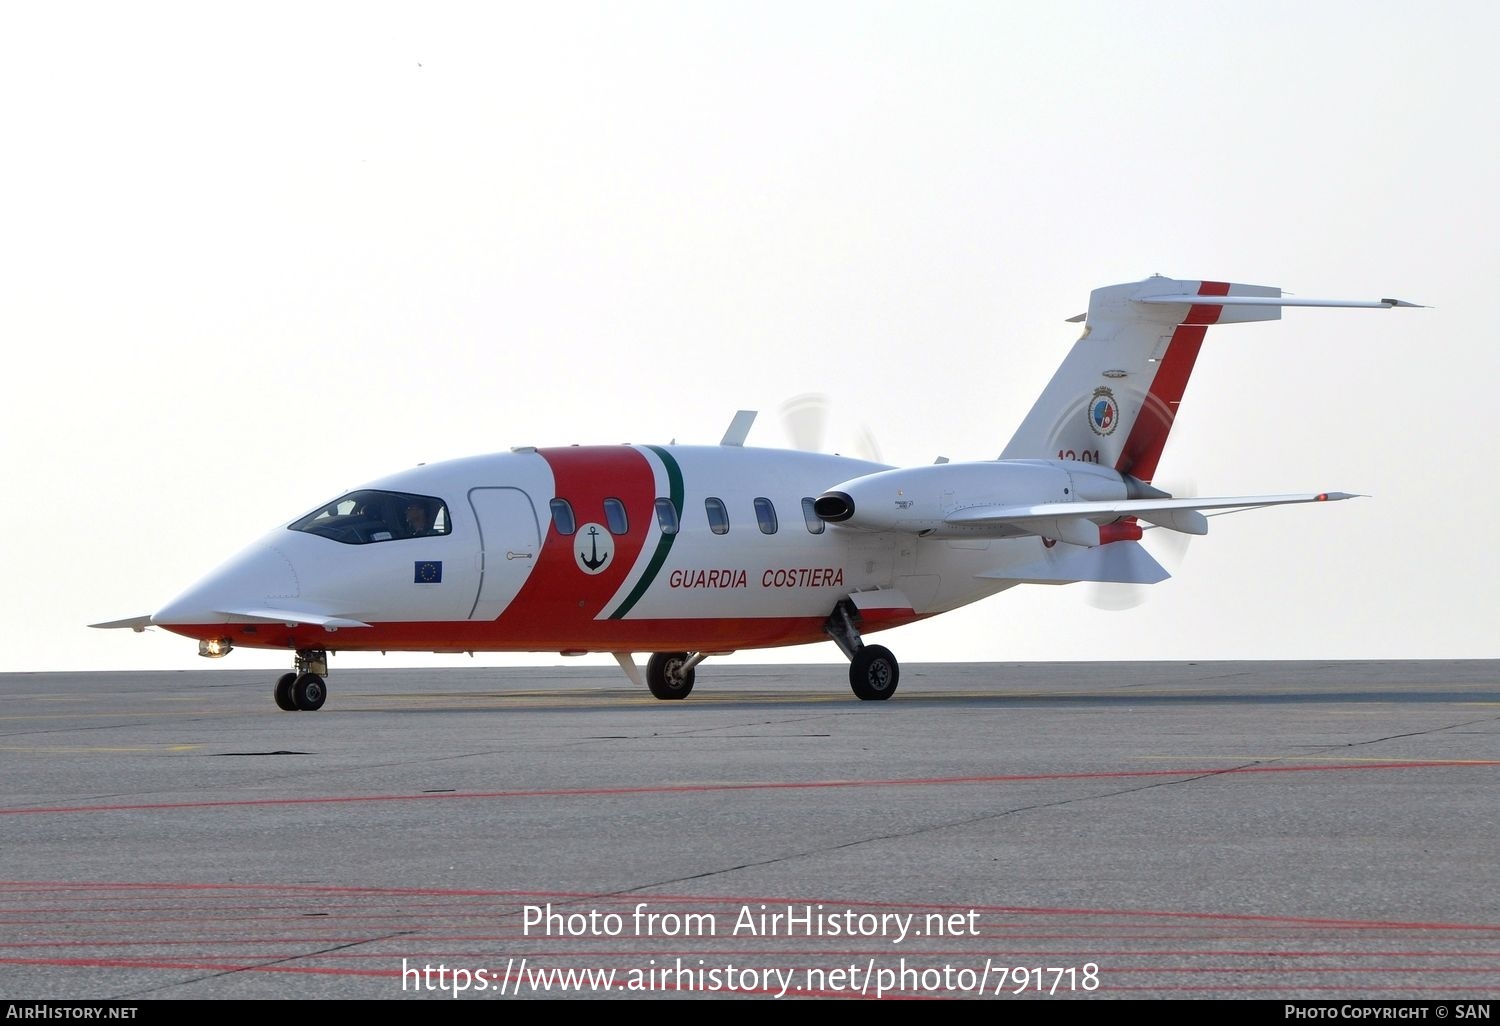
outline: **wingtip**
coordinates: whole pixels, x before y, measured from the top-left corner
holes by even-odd
[[[115,629],[128,628],[138,633],[143,632],[146,628],[154,625],[151,615],[146,615],[117,620],[88,624],[88,628],[103,629]]]

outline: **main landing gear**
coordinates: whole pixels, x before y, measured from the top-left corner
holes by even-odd
[[[889,699],[896,689],[899,681],[899,665],[893,654],[884,646],[864,644],[858,630],[858,610],[846,600],[839,603],[824,625],[824,629],[850,660],[850,685],[856,697],[868,701]]]
[[[824,630],[850,660],[850,682],[853,693],[859,700],[876,701],[889,699],[896,691],[899,680],[899,664],[894,655],[884,646],[863,644],[858,627],[860,613],[851,601],[844,600],[837,605],[824,624]],[[682,700],[690,694],[694,685],[695,667],[711,654],[727,654],[706,652],[679,652],[652,653],[645,671],[644,681],[654,697],[660,700]],[[632,681],[638,685],[643,681],[630,653],[617,653],[615,657]]]
[[[282,675],[275,684],[274,695],[277,706],[284,711],[315,711],[322,707],[327,696],[327,690],[324,678],[327,674],[327,656],[325,650],[298,650],[294,661],[295,671]]]

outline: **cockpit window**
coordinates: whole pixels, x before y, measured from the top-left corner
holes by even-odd
[[[442,500],[431,496],[373,490],[362,490],[345,495],[310,513],[289,525],[289,529],[322,536],[346,544],[362,544],[450,534],[451,523],[446,505]]]

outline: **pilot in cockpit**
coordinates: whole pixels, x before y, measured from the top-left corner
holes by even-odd
[[[431,534],[431,524],[430,515],[425,503],[414,500],[408,504],[405,514],[405,521],[410,537],[426,536]]]

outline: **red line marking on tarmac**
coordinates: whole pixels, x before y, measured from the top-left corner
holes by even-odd
[[[227,908],[214,904],[214,897],[258,892],[283,901],[295,895],[332,896],[358,908],[358,898],[371,899],[378,908],[394,905],[403,897],[452,897],[456,904],[422,900],[423,915],[402,917],[419,929],[408,936],[377,941],[403,949],[398,953],[295,951],[296,941],[329,940],[329,928],[342,924],[338,918],[317,923],[318,937],[211,938],[183,956],[0,957],[0,965],[103,969],[272,973],[398,981],[407,974],[394,960],[426,962],[459,960],[491,970],[496,952],[455,951],[442,945],[488,941],[515,945],[515,931],[477,936],[425,933],[419,928],[473,915],[455,902],[482,898],[499,904],[560,895],[535,892],[332,887],[308,885],[168,883],[66,883],[25,881],[0,884],[0,895],[76,897],[79,909],[104,894],[160,895],[175,904],[188,894],[205,897],[201,916],[223,916]],[[1088,959],[1128,958],[1133,964],[1102,967],[1100,991],[1119,994],[1258,995],[1285,993],[1289,979],[1299,992],[1369,995],[1493,994],[1494,964],[1434,966],[1434,958],[1458,962],[1494,959],[1495,951],[1264,950],[1102,949],[1090,946]],[[1224,939],[1378,930],[1394,937],[1416,929],[1428,938],[1474,936],[1474,930],[1500,931],[1500,927],[1465,924],[1386,922],[1182,911],[975,906],[974,911],[1027,918],[1025,936],[1075,937],[1091,945],[1104,938],[1119,944],[1144,935],[1174,941]],[[942,949],[847,948],[834,945],[781,948],[779,940],[766,939],[766,946],[720,947],[712,937],[680,938],[704,945],[702,955],[784,965],[791,958],[821,969],[845,959],[904,955],[917,972],[983,951],[991,936],[1014,940],[1023,935],[1003,931],[948,939]],[[723,909],[760,902],[770,907],[820,904],[832,908],[907,909],[938,913],[944,908],[968,907],[926,903],[687,896],[571,896],[605,907],[629,907],[637,903]],[[560,970],[590,959],[594,968],[628,973],[646,958],[681,955],[679,948],[610,949],[591,936],[591,947],[568,948],[568,938],[553,938],[547,948],[528,948],[529,957],[556,959]],[[1006,957],[1014,963],[1082,956],[1058,950],[1011,950]],[[139,930],[140,917],[98,918],[88,925],[100,930]],[[1037,931],[1039,918],[1070,918],[1079,932],[1053,935]],[[92,942],[97,950],[167,943],[179,948],[196,942],[133,940]],[[958,988],[882,994],[886,997],[963,997],[973,992]],[[790,992],[803,996],[860,998],[858,991],[807,989]],[[1178,977],[1179,984],[1131,984],[1123,981],[1134,975]],[[87,949],[92,943],[74,936],[49,946],[55,951]],[[284,950],[233,954],[236,945],[281,945]],[[157,912],[147,900],[115,907],[115,911]],[[1318,983],[1323,974],[1338,974],[1370,982]],[[47,949],[45,941],[0,946],[12,950]],[[1214,963],[1178,967],[1164,962],[1184,957]],[[1384,977],[1426,975],[1427,980],[1392,983]],[[1235,982],[1270,973],[1278,978],[1272,983]],[[737,992],[770,995],[780,992],[772,986]],[[353,915],[356,925],[390,916]],[[1270,964],[1236,965],[1238,959],[1272,960]],[[272,958],[296,958],[300,964],[266,963]],[[1169,929],[1142,932],[1145,922]],[[506,974],[490,971],[491,987]],[[232,907],[249,911],[259,907],[238,902]],[[1305,964],[1309,960],[1338,962],[1333,965]],[[505,978],[526,985],[518,973]]]
[[[1372,992],[1426,993],[1430,992],[1447,993],[1451,990],[1467,992],[1493,992],[1492,988],[1469,986],[1444,987],[1399,984],[1362,986],[1320,985],[1299,982],[1296,987],[1297,991]],[[1136,985],[1110,986],[1108,991],[1142,991],[1148,993],[1206,993],[1225,992],[1248,993],[1269,991],[1279,995],[1287,991],[1286,985],[1225,984],[1221,985],[1189,986],[1185,985],[1164,987]]]
[[[1352,765],[1305,765],[1043,774],[1027,774],[869,780],[737,783],[603,788],[547,789],[465,793],[307,797],[100,805],[0,808],[0,815],[24,815],[265,806],[279,807],[324,804],[549,798],[710,793],[740,791],[915,787],[1078,780],[1138,779],[1296,773],[1336,773],[1435,768],[1500,767],[1500,761],[1411,761]]]
[[[0,897],[7,890],[28,894],[40,891],[155,891],[171,893],[215,891],[228,892],[276,892],[288,897],[299,895],[328,895],[390,897],[427,897],[578,900],[594,904],[703,905],[737,909],[749,905],[783,906],[822,905],[833,909],[853,908],[972,911],[990,916],[1041,917],[1118,917],[1124,927],[1136,920],[1177,920],[1186,927],[1201,924],[1255,924],[1281,930],[1311,926],[1352,930],[1395,930],[1500,931],[1500,924],[1483,924],[1339,919],[1331,918],[1187,911],[1005,906],[877,901],[821,897],[698,895],[603,895],[585,892],[549,892],[471,889],[358,887],[330,885],[201,883],[183,882],[0,881]],[[472,918],[497,914],[497,910],[471,910],[466,908],[449,912],[450,917]],[[212,911],[265,909],[260,906],[213,906]],[[330,924],[320,916],[314,925],[325,928]],[[275,915],[256,919],[285,920],[288,916]],[[498,911],[498,915],[517,915],[521,910]],[[52,915],[68,909],[48,908],[43,911]],[[421,907],[443,908],[439,903],[429,903]],[[138,906],[139,911],[152,911],[153,906]],[[1036,929],[1034,923],[1015,926]],[[358,918],[391,918],[387,916],[362,916]],[[181,921],[182,917],[173,917],[164,921]],[[1015,938],[1012,933],[995,935]],[[410,908],[404,904],[391,907]]]
[[[426,932],[486,915],[518,916],[521,904],[547,900],[580,901],[629,915],[636,905],[712,910],[719,914],[759,903],[770,909],[806,906],[937,914],[958,908],[1021,921],[990,925],[977,936],[947,937],[941,949],[839,946],[806,939],[793,951],[776,938],[721,947],[718,937],[662,938],[661,943],[692,942],[707,957],[784,965],[790,958],[820,969],[854,959],[906,956],[918,970],[971,957],[1000,939],[1081,943],[1091,962],[1120,957],[1132,964],[1103,966],[1101,991],[1119,994],[1231,995],[1258,996],[1284,993],[1290,979],[1299,991],[1317,994],[1393,995],[1490,994],[1496,987],[1495,951],[1408,951],[1416,936],[1433,941],[1491,940],[1500,925],[1378,921],[1186,911],[1023,907],[717,895],[599,895],[559,892],[257,884],[0,881],[0,900],[25,900],[39,920],[56,928],[82,926],[107,938],[92,943],[71,932],[66,941],[4,945],[0,965],[129,970],[244,972],[396,981],[406,975],[395,959],[415,959],[419,965],[446,960],[492,969],[497,953],[454,949],[452,945],[486,942],[514,946],[525,936],[517,929],[471,934]],[[647,959],[680,955],[678,948],[612,948],[593,936],[571,949],[568,938],[541,939],[527,954],[577,967],[581,961],[627,973]],[[314,901],[333,916],[305,923],[311,934],[232,939],[222,934],[252,923],[276,922],[286,931],[297,919],[295,910],[249,916],[266,908],[245,898],[254,895],[275,902]],[[301,952],[296,945],[357,936],[362,929],[394,920],[411,925],[408,935],[371,940],[390,952]],[[146,922],[210,924],[218,935],[206,940],[140,940]],[[1355,931],[1369,940],[1400,942],[1404,950],[1316,951],[1321,935],[1350,936]],[[1084,957],[1073,951],[1011,949],[1006,958],[1015,963]],[[1256,937],[1299,937],[1305,938],[1296,950],[1279,952],[1254,946]],[[129,947],[169,943],[180,955],[128,957]],[[1164,950],[1119,949],[1140,938],[1164,939],[1173,946]],[[924,990],[884,997],[963,997],[968,991]],[[1125,983],[1135,975],[1178,978],[1178,984]],[[849,991],[800,990],[799,996],[861,997]],[[1239,941],[1235,950],[1211,950],[1213,941]],[[1277,973],[1272,983],[1249,982],[1250,976]],[[1183,957],[1205,964],[1178,966],[1167,963]],[[1345,977],[1337,983],[1320,982],[1322,974]],[[1047,920],[1058,920],[1068,928],[1051,930]],[[255,953],[239,950],[252,944],[265,946]],[[1237,965],[1244,958],[1269,964]],[[109,939],[130,930],[129,939]],[[1095,947],[1103,939],[1115,947]]]
[[[1391,973],[1410,972],[1500,975],[1496,966],[1368,965],[1364,966],[1330,965],[1319,966],[1251,965],[1164,966],[1153,960],[1168,957],[1324,958],[1367,957],[1475,958],[1492,957],[1493,953],[1418,952],[1414,953],[1328,951],[1290,956],[1282,952],[1172,951],[1163,950],[1116,952],[1090,950],[1088,961],[1113,954],[1142,960],[1132,965],[1113,965],[1102,970],[1112,976],[1149,973]],[[881,958],[899,954],[887,949],[730,949],[715,947],[702,953],[716,959],[728,957],[751,959],[750,967],[760,967],[765,961],[782,962],[790,958],[818,959]],[[629,969],[640,965],[640,959],[685,957],[681,948],[617,951],[525,949],[527,958],[553,958],[562,961],[618,959],[617,968]],[[63,964],[104,962],[122,967],[144,964],[176,965],[184,960],[172,958],[132,958],[125,956],[86,958],[18,958],[0,958],[0,964]],[[257,957],[293,957],[316,962],[389,961],[398,956],[388,953],[272,953]],[[494,952],[468,952],[446,949],[429,953],[403,951],[401,957],[411,961],[468,959],[473,964],[491,962],[501,956]],[[973,949],[900,952],[915,967],[929,967],[932,962],[955,957],[973,957]],[[1005,958],[1016,963],[1029,957],[1075,959],[1083,957],[1072,951],[1008,951]],[[239,964],[250,956],[222,954],[199,954],[200,960]],[[400,974],[400,969],[380,970],[386,975]],[[594,961],[591,966],[607,968]]]

